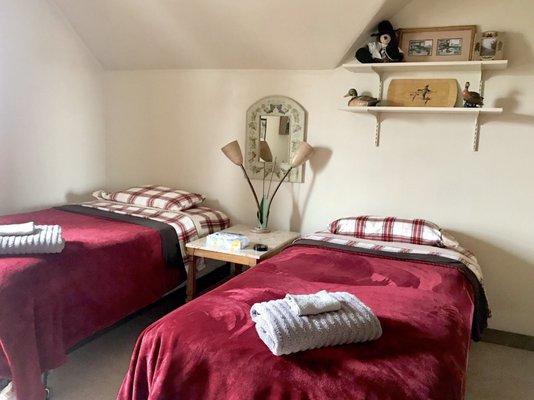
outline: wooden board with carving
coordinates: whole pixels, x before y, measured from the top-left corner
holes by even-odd
[[[456,79],[392,79],[388,89],[387,100],[387,106],[416,107],[455,107],[458,95],[458,85]]]

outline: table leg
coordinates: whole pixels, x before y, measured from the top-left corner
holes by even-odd
[[[197,257],[193,256],[192,259],[192,264],[189,269],[187,276],[186,297],[186,302],[191,301],[194,297],[196,293],[197,269]]]
[[[235,275],[241,274],[243,271],[243,265],[239,264],[234,264],[234,267]]]

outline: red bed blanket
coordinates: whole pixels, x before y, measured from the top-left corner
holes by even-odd
[[[45,255],[5,257],[0,257],[0,377],[13,378],[18,400],[44,400],[44,390],[40,380],[40,373],[57,367],[65,361],[67,350],[82,340],[158,299],[185,279],[184,269],[168,267],[163,260],[161,238],[157,231],[148,227],[52,209],[31,213],[0,217],[0,224],[16,223],[33,221],[37,224],[56,224],[61,226],[66,245],[62,253]]]
[[[301,245],[297,244],[212,291],[183,306],[147,328],[137,342],[128,371],[118,396],[119,400],[161,400],[184,399],[192,400],[335,399],[444,399],[451,400],[463,398],[475,300],[473,287],[462,270],[453,268],[438,257],[435,262],[398,259],[403,255],[372,254],[322,245]],[[280,357],[274,356],[257,335],[249,315],[250,307],[255,303],[283,297],[287,293],[313,293],[322,290],[351,292],[372,308],[382,324],[383,336],[372,342],[317,349]]]

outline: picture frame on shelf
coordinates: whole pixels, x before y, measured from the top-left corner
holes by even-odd
[[[400,47],[404,53],[406,62],[454,61],[469,61],[472,57],[476,31],[476,25],[465,25],[461,26],[434,27],[399,29],[399,39]]]
[[[486,31],[476,35],[472,59],[477,61],[482,60],[504,60],[504,33],[495,31]]]
[[[407,53],[411,56],[428,56],[432,55],[433,43],[433,39],[424,39],[420,40],[419,39],[415,40],[410,40],[408,44],[408,51]]]

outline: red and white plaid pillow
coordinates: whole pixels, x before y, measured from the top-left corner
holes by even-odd
[[[335,234],[348,235],[364,239],[376,240],[388,242],[399,242],[442,247],[445,246],[441,228],[434,223],[421,219],[402,219],[394,217],[359,216],[353,217],[341,218],[330,223],[329,228],[330,232]]]
[[[186,210],[202,203],[205,198],[203,195],[180,190],[175,190],[164,186],[148,185],[131,188],[121,191],[110,193],[99,191],[93,193],[94,197],[105,200],[140,206],[172,211],[177,211]]]

